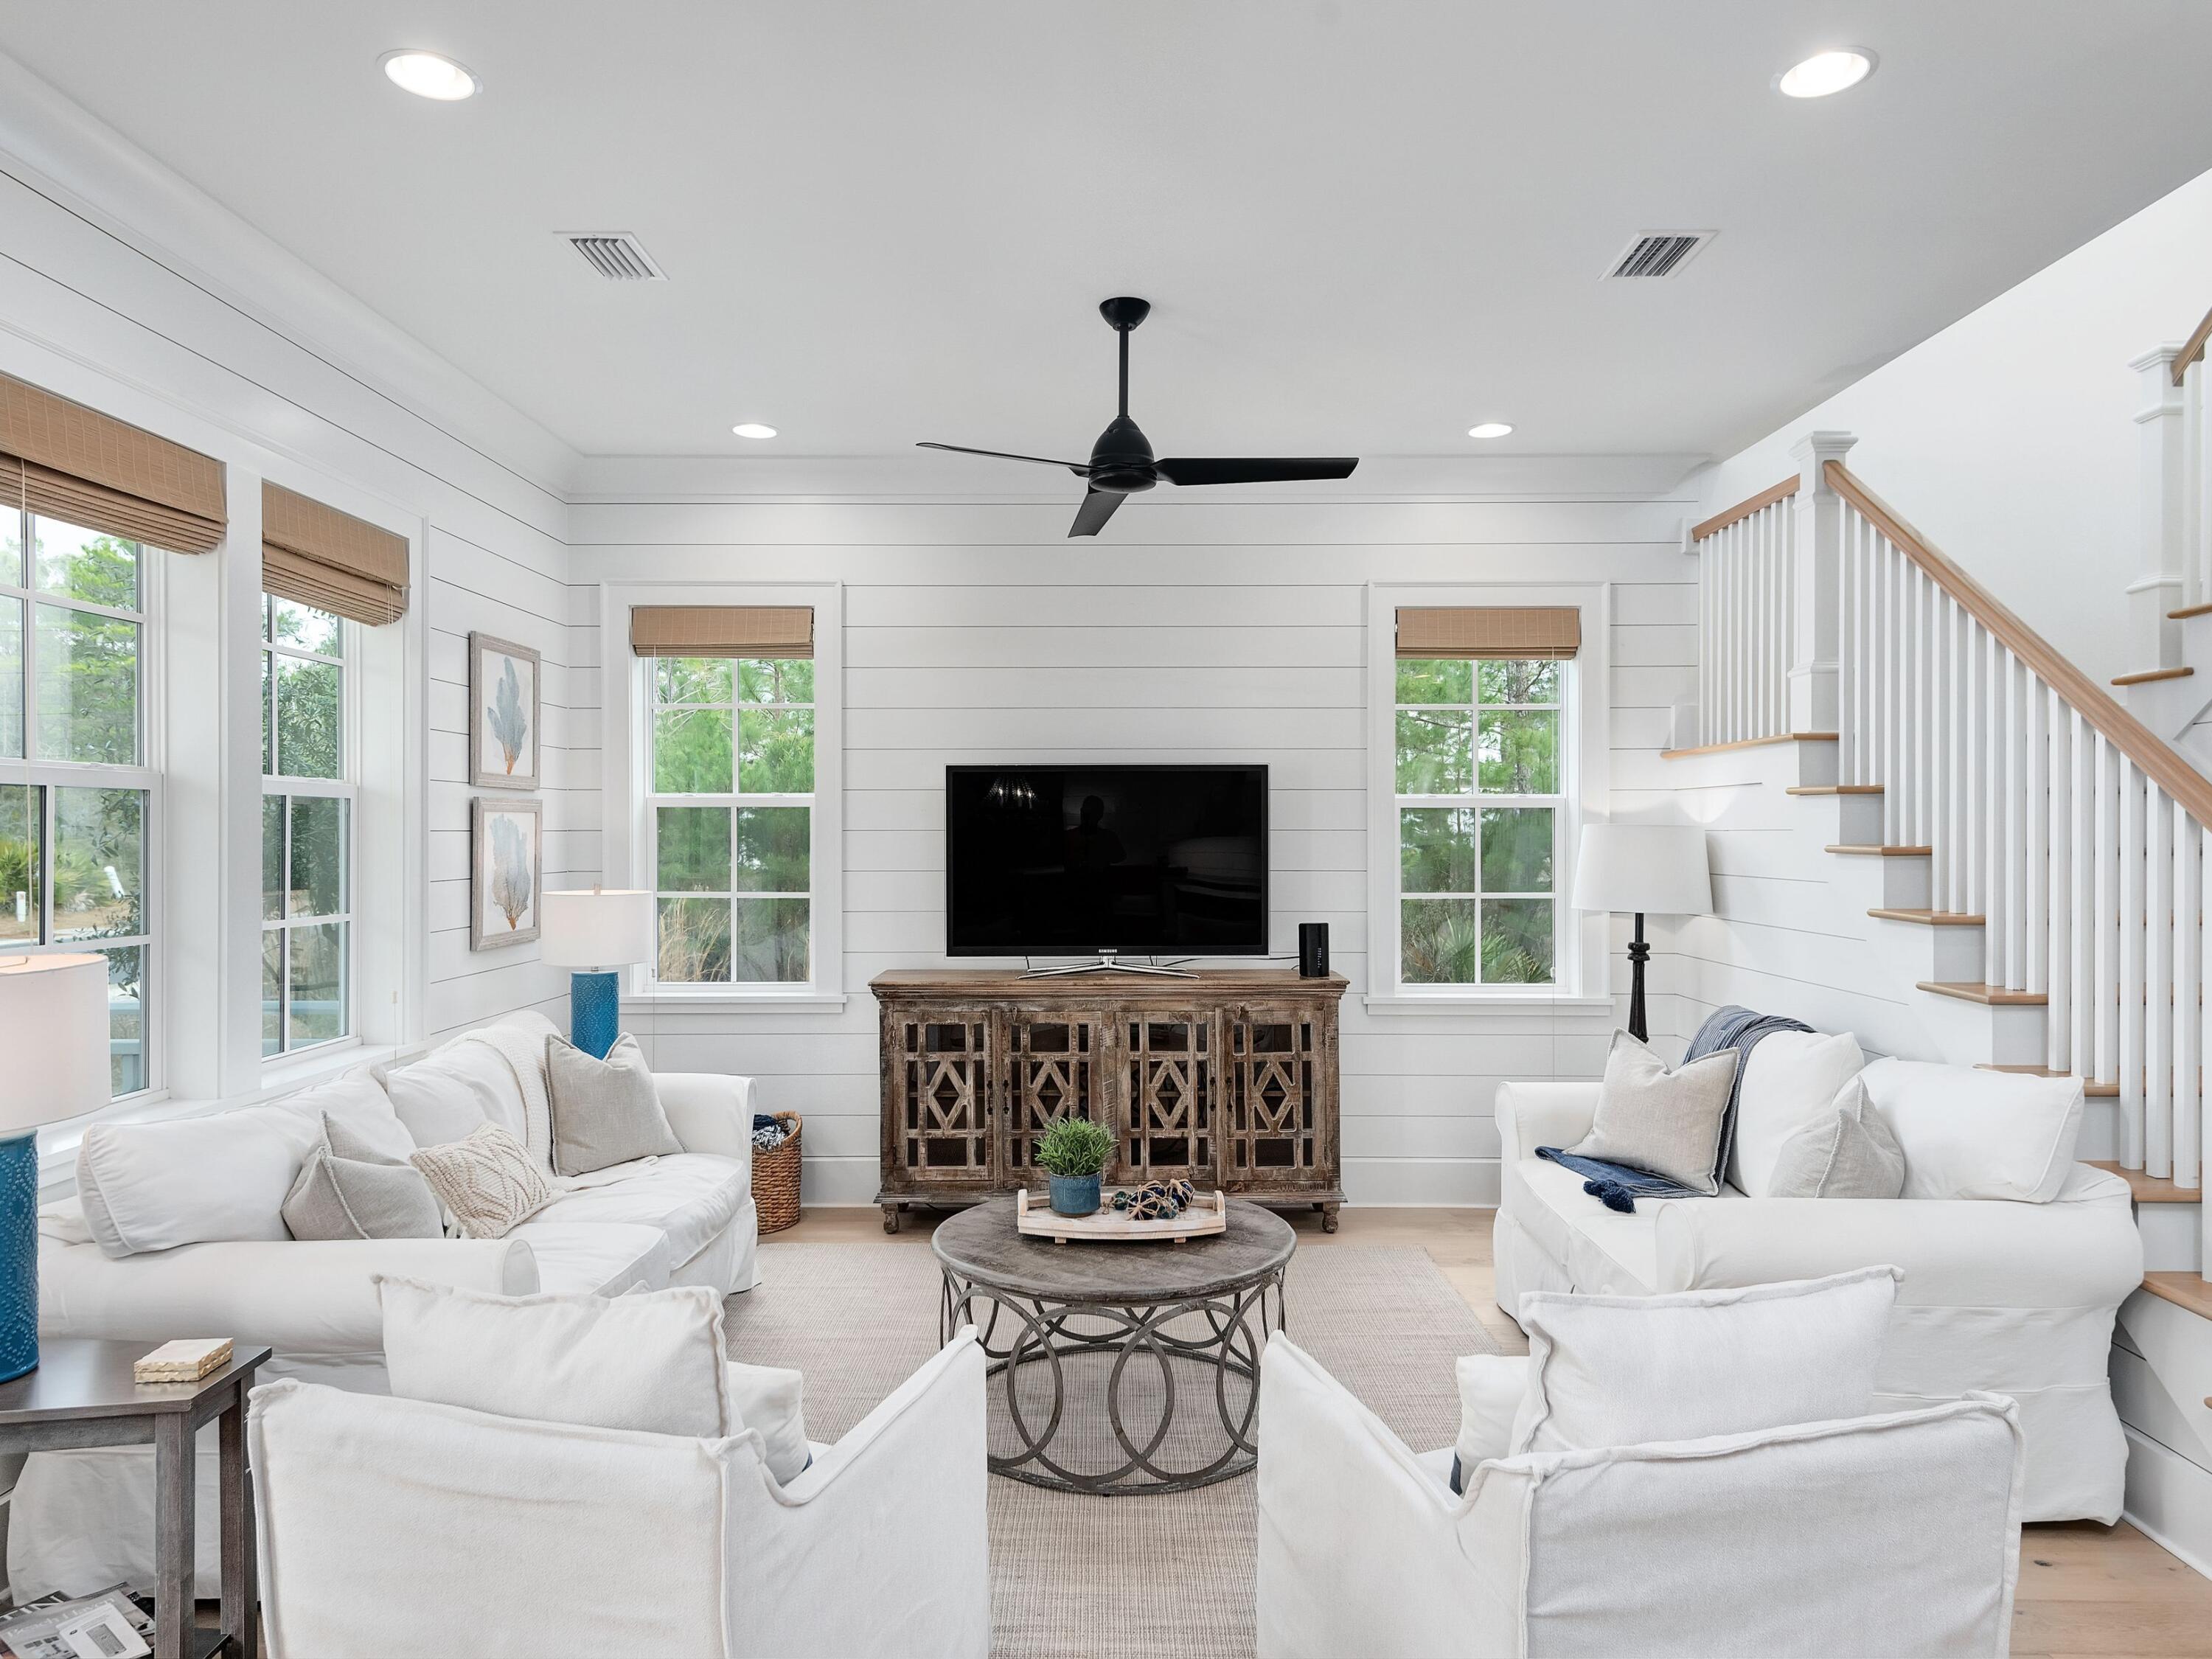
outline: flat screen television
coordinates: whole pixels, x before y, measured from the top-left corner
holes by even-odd
[[[1065,765],[1036,767],[951,766],[946,769],[946,951],[951,956],[1155,955],[1264,956],[1268,947],[1267,769],[1264,765]]]

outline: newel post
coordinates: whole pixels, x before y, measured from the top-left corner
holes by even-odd
[[[1841,636],[1844,503],[1829,485],[1823,469],[1827,459],[1841,459],[1856,441],[1854,434],[1814,430],[1794,445],[1790,454],[1800,465],[1800,482],[1793,503],[1790,641],[1788,675],[1790,729],[1796,732],[1839,731],[1839,659]]]
[[[2143,402],[2134,417],[2140,429],[2136,575],[2128,586],[2130,672],[2179,665],[2181,653],[2180,625],[2167,614],[2203,596],[2187,593],[2185,560],[2186,495],[2185,463],[2185,428],[2184,389],[2175,384],[2172,367],[2184,348],[2166,343],[2132,361],[2129,366],[2140,374]]]

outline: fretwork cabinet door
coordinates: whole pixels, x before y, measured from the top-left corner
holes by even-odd
[[[885,1006],[883,1021],[886,1186],[901,1192],[970,1186],[986,1190],[994,1183],[992,1113],[992,1015],[988,1008],[949,1006],[909,1009]]]
[[[1258,1187],[1273,1190],[1334,1188],[1336,1179],[1336,1114],[1328,1108],[1336,1095],[1333,1023],[1311,1004],[1291,1003],[1233,1007],[1224,1011],[1220,1137],[1223,1143],[1225,1189],[1232,1193]]]
[[[1113,1018],[1115,1114],[1118,1144],[1110,1180],[1133,1185],[1155,1179],[1188,1179],[1202,1192],[1212,1192],[1219,1182],[1218,1089],[1219,1022],[1209,1010],[1137,1007],[1120,1011]]]
[[[1035,1167],[1036,1145],[1053,1122],[1064,1116],[1085,1118],[1112,1127],[1106,1054],[1112,1021],[1099,1012],[1066,1008],[1031,1009],[1015,1007],[1000,1012],[995,1045],[997,1085],[994,1101],[998,1132],[997,1186],[1042,1191],[1045,1176]]]

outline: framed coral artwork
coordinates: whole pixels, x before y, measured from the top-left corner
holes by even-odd
[[[471,951],[527,944],[539,938],[542,892],[542,804],[536,799],[523,801],[478,797],[471,799],[471,856],[470,940]]]
[[[532,789],[540,782],[540,655],[535,649],[473,631],[469,635],[469,760],[471,785],[479,787]]]

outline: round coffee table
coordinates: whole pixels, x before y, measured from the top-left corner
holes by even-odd
[[[1018,1233],[1012,1203],[994,1202],[970,1208],[939,1224],[933,1241],[944,1274],[940,1328],[946,1340],[964,1323],[978,1325],[991,1376],[1000,1377],[1018,1449],[988,1456],[994,1472],[1044,1487],[1100,1495],[1187,1491],[1243,1474],[1255,1466],[1259,1360],[1268,1331],[1284,1328],[1283,1285],[1296,1235],[1280,1217],[1250,1203],[1231,1201],[1225,1232],[1183,1243],[1056,1243]],[[1095,1468],[1073,1468],[1060,1445],[1078,1417],[1102,1403],[1116,1445]],[[1179,1368],[1210,1393],[1217,1424],[1176,1423]],[[1071,1361],[1096,1360],[1108,1365],[1102,1396],[1071,1372]],[[1049,1400],[1042,1386],[1024,1387],[1025,1366],[1048,1367]],[[1005,1346],[992,1346],[1002,1318],[1011,1325]]]

